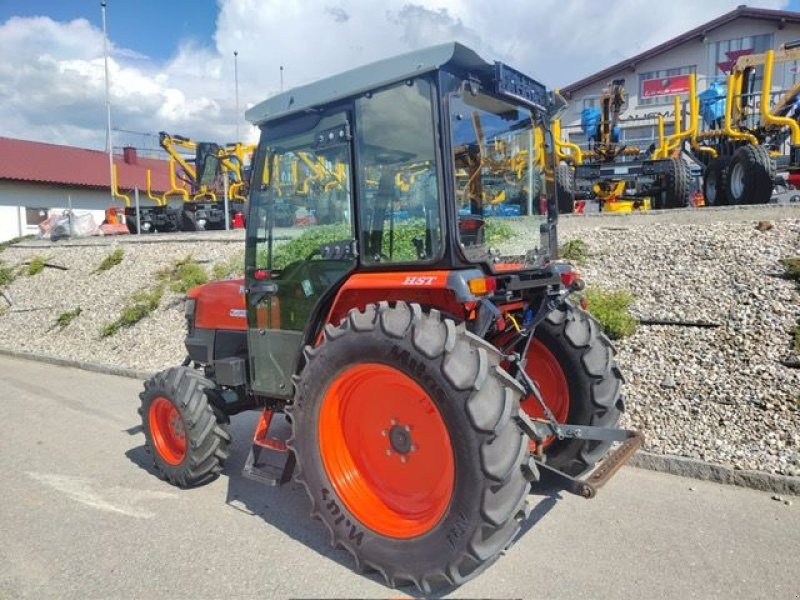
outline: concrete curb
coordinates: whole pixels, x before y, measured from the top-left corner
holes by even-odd
[[[41,354],[11,350],[0,347],[0,355],[27,360],[37,361],[58,366],[70,367],[92,372],[125,377],[142,380],[148,379],[156,371],[147,371],[87,362]]]
[[[662,472],[685,477],[730,485],[739,486],[762,491],[791,495],[800,495],[800,477],[795,477],[750,470],[737,470],[730,467],[706,462],[701,460],[678,456],[668,455],[657,455],[644,451],[639,451],[627,464],[639,468]]]
[[[670,455],[657,455],[644,451],[640,451],[630,460],[629,465],[639,468],[690,478],[743,487],[777,494],[800,495],[800,477],[794,477],[771,474],[766,472],[737,470],[727,466],[713,464],[700,460]],[[142,380],[147,379],[155,372],[86,362],[47,355],[11,350],[0,347],[0,355],[21,359],[41,362],[58,366],[64,366],[103,374],[119,376]]]

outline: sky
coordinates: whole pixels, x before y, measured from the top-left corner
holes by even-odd
[[[200,140],[225,143],[235,140],[237,124],[242,138],[253,141],[257,134],[243,119],[245,109],[280,91],[280,69],[283,65],[286,89],[386,57],[454,39],[463,42],[489,61],[500,60],[539,79],[551,88],[562,86],[645,50],[737,7],[743,0],[612,0],[392,0],[106,0],[114,145],[156,146],[157,132],[162,130]],[[101,149],[105,146],[105,94],[100,0],[0,0],[0,135]],[[748,6],[800,10],[800,0],[749,0]],[[234,51],[238,52],[239,112],[235,102]]]

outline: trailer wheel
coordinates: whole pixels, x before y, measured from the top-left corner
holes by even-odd
[[[690,182],[691,176],[689,166],[679,157],[670,159],[670,169],[665,178],[666,196],[663,208],[680,208],[688,206],[690,197]]]
[[[499,365],[502,357],[496,349],[433,309],[427,314],[418,305],[399,302],[392,308],[387,303],[368,305],[363,313],[353,309],[338,327],[326,326],[323,342],[305,350],[307,365],[299,376],[294,403],[289,409],[294,427],[289,444],[297,458],[296,480],[303,484],[312,502],[312,515],[327,525],[333,546],[341,546],[353,556],[358,567],[376,569],[392,587],[409,581],[425,592],[446,585],[458,585],[488,567],[515,538],[530,486],[520,467],[527,455],[527,440],[513,418],[518,411],[522,389]]]
[[[719,206],[728,204],[727,180],[728,174],[728,168],[730,161],[730,157],[719,157],[710,161],[706,168],[703,178],[703,192],[705,200],[707,206]]]
[[[727,188],[731,204],[764,204],[770,201],[773,188],[776,168],[767,148],[763,146],[747,144],[739,148],[734,154],[729,166],[727,178]]]
[[[195,213],[189,210],[183,209],[180,215],[180,224],[179,229],[184,232],[193,232],[198,231],[198,225]]]
[[[227,417],[215,411],[207,396],[206,391],[215,387],[214,383],[195,370],[185,367],[176,367],[158,373],[145,382],[144,390],[140,395],[141,405],[140,410],[145,438],[145,448],[153,457],[158,474],[174,485],[185,488],[205,484],[217,478],[229,453],[228,448],[231,439]]]
[[[556,167],[555,176],[556,191],[558,202],[558,209],[560,214],[571,214],[574,209],[575,192],[574,187],[574,181],[570,166],[566,164],[561,164]]]
[[[554,311],[537,327],[527,356],[526,371],[539,386],[543,399],[558,421],[571,424],[607,427],[616,427],[625,408],[620,393],[623,378],[615,363],[613,347],[594,319],[586,312],[570,304],[564,304]],[[611,442],[584,441],[575,439],[560,440],[550,440],[545,450],[549,464],[574,476],[584,473],[606,454]],[[544,412],[534,397],[522,400],[521,406],[531,417],[544,418]]]

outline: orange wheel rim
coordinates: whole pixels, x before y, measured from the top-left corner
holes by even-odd
[[[455,477],[453,451],[448,431],[436,405],[419,384],[397,369],[382,364],[368,363],[349,367],[339,374],[328,387],[322,402],[319,424],[320,451],[325,470],[339,497],[351,513],[365,526],[382,535],[397,538],[411,538],[428,532],[440,521],[450,503]]]
[[[539,388],[544,401],[559,423],[565,423],[568,418],[570,405],[569,388],[563,369],[554,354],[538,339],[534,338],[530,344],[526,358],[526,372],[535,382]],[[521,406],[526,413],[533,418],[547,418],[539,403],[532,395],[521,401]]]
[[[172,402],[165,397],[159,396],[152,401],[149,410],[149,424],[155,448],[161,457],[170,465],[179,465],[183,460],[186,453],[186,444],[185,425],[179,412]]]

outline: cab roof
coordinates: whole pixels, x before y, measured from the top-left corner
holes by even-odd
[[[447,66],[477,72],[490,70],[493,66],[472,50],[457,42],[450,42],[411,52],[372,63],[305,85],[297,87],[271,97],[247,110],[246,115],[247,120],[256,125],[304,111],[373,90]]]

